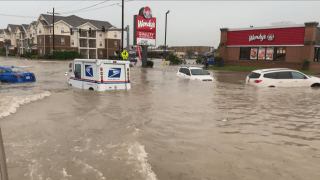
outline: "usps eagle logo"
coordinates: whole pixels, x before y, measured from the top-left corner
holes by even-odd
[[[120,78],[121,72],[121,68],[111,68],[109,69],[108,78]]]
[[[271,33],[267,35],[267,39],[270,41],[272,41],[274,38],[274,34]]]
[[[91,65],[85,65],[85,75],[88,77],[93,77],[93,70]]]
[[[143,11],[143,14],[146,19],[148,19],[152,17],[152,13],[151,9],[147,6],[146,6]]]

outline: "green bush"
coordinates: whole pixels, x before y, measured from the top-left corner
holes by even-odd
[[[109,59],[112,60],[118,60],[120,58],[117,56],[109,56]]]
[[[313,60],[307,59],[302,60],[304,61],[304,65],[308,66],[309,65],[313,62],[311,61]]]
[[[168,58],[165,60],[172,62],[174,64],[178,64],[182,63],[182,60],[177,57],[177,55],[169,54]]]
[[[221,61],[221,57],[219,56],[217,56],[213,58],[215,59],[213,60],[217,61]]]
[[[37,55],[32,55],[31,58],[33,59],[37,59]]]
[[[8,56],[14,56],[12,57],[17,56],[13,53],[9,53]]]
[[[80,59],[84,58],[84,55],[80,53],[78,53],[77,58],[81,58]]]
[[[5,55],[6,49],[5,47],[1,47],[0,51],[1,55]]]
[[[44,59],[44,55],[39,55],[38,54],[37,59]]]
[[[196,61],[197,64],[201,64],[203,60],[201,57],[198,57]]]
[[[24,54],[20,54],[20,57],[25,57]]]
[[[147,62],[147,66],[152,68],[154,64],[154,63],[155,62],[151,61],[148,60]]]
[[[83,58],[84,56],[80,53],[76,52],[78,51],[73,51],[68,50],[64,51],[55,51],[55,57],[54,55],[55,59],[58,59],[63,60],[70,59]]]
[[[45,59],[52,59],[52,55],[50,54],[46,54],[44,55]]]
[[[36,55],[38,55],[37,52],[31,52],[31,56]]]

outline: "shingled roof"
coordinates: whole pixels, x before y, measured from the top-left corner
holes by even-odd
[[[45,20],[39,20],[39,22],[43,25],[48,25]]]
[[[113,27],[109,22],[105,21],[101,21],[85,19],[82,18],[74,15],[69,16],[65,17],[61,16],[55,16],[55,22],[61,21],[61,20],[65,22],[71,26],[74,27],[78,27],[86,23],[89,23],[93,25],[98,28],[100,28],[103,26],[105,26],[106,29]],[[51,15],[41,14],[44,19],[50,24],[52,24],[52,17]]]
[[[22,26],[18,26],[18,27],[20,31],[21,32],[25,32]]]
[[[23,27],[26,31],[28,29],[29,25],[30,24],[22,24]]]
[[[10,31],[8,29],[4,29],[4,32],[6,32],[6,34],[10,34]]]
[[[31,25],[36,25],[37,21],[33,21],[32,23],[31,21]]]
[[[21,25],[8,24],[8,25],[11,29],[12,32],[15,32],[16,28],[17,28]]]

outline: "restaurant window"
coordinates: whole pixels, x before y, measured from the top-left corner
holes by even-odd
[[[238,59],[243,60],[249,60],[250,58],[250,54],[251,48],[249,47],[240,47],[240,58]]]
[[[315,47],[315,51],[313,52],[315,52],[314,57],[314,61],[316,62],[320,62],[320,47]]]
[[[285,61],[286,53],[286,48],[280,47],[275,47],[274,50],[275,48],[274,53],[275,51],[274,55],[275,54],[274,58],[276,58],[273,60],[278,61]]]

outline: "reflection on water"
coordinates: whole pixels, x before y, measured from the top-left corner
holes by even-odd
[[[244,80],[249,72],[229,71],[211,71],[211,75],[216,79],[212,82],[199,82],[176,77],[177,66],[162,66],[162,60],[157,60],[153,68],[141,68],[139,64],[131,69],[132,89],[127,91],[122,90],[101,92],[73,89],[68,86],[64,74],[68,69],[68,62],[55,62],[21,61],[11,61],[15,65],[30,66],[30,70],[34,71],[37,77],[37,82],[33,84],[9,85],[1,86],[1,100],[13,98],[25,98],[30,95],[37,96],[42,93],[49,92],[43,99],[27,103],[17,109],[17,113],[4,117],[1,122],[8,162],[10,179],[149,179],[280,179],[317,179],[320,175],[319,171],[320,165],[320,121],[319,105],[320,88],[259,88],[245,85]]]

